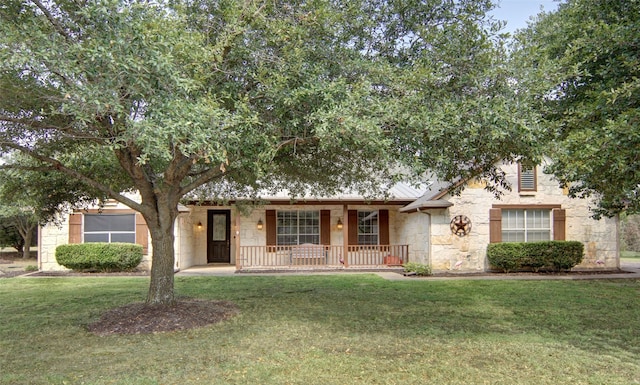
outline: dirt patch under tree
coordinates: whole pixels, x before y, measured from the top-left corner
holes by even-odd
[[[149,306],[143,303],[135,303],[116,308],[105,312],[99,320],[88,325],[87,330],[95,334],[102,336],[117,334],[145,334],[183,330],[196,328],[220,322],[239,314],[239,308],[231,302],[193,299],[180,299],[175,306]]]

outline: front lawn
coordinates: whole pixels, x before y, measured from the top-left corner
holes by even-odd
[[[148,278],[16,278],[0,280],[0,384],[539,384],[640,384],[640,280],[534,281],[416,281],[388,282],[374,275],[336,275],[332,276],[236,277],[178,277],[175,282],[179,296],[232,301],[241,309],[238,317],[199,329],[159,334],[98,337],[86,331],[86,325],[97,319],[106,310],[145,298]]]
[[[634,251],[622,251],[621,254],[621,258],[624,259],[633,261],[634,260],[639,260],[640,258],[640,252]]]

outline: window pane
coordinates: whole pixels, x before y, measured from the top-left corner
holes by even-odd
[[[135,233],[112,233],[111,236],[111,242],[134,243],[135,243]]]
[[[107,232],[114,231],[135,231],[135,214],[84,214],[84,229],[86,232],[103,231]]]
[[[378,245],[378,211],[358,211],[358,244],[363,245]]]
[[[277,236],[276,241],[278,245],[294,245],[306,243],[320,244],[320,223],[318,211],[277,211]]]
[[[118,242],[135,243],[135,214],[84,214],[84,242],[88,243],[95,242]]]
[[[551,239],[551,211],[547,209],[502,209],[502,242],[531,242],[549,240]]]
[[[525,234],[524,230],[520,231],[507,231],[503,230],[502,235],[502,242],[524,242],[525,240]]]
[[[550,231],[544,231],[537,230],[533,231],[527,231],[527,241],[529,242],[544,241],[550,240]]]
[[[502,212],[502,225],[503,229],[520,229],[524,230],[525,226],[524,225],[524,210],[508,209],[503,209]]]
[[[550,229],[550,210],[527,210],[527,229]]]
[[[91,234],[85,234],[84,237],[84,242],[86,243],[101,242],[109,242],[109,234],[107,233],[93,233]]]
[[[226,241],[226,214],[213,214],[212,235],[212,241]]]

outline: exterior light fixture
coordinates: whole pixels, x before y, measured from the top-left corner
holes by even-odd
[[[197,228],[200,230],[201,230],[203,226],[200,220],[197,224]]]
[[[257,223],[257,228],[258,230],[262,230],[263,228],[263,223],[261,219],[259,219]]]
[[[339,218],[337,222],[337,229],[342,230],[343,228],[343,224],[340,218]]]

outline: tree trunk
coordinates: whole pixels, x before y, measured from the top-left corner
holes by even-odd
[[[151,234],[153,251],[152,258],[150,285],[147,298],[146,305],[152,305],[171,306],[175,305],[174,290],[174,226],[172,221],[171,226],[164,226],[164,229],[158,228],[154,228],[155,226],[149,225],[149,229]]]
[[[24,244],[22,252],[22,259],[26,259],[30,258],[30,253],[33,234],[33,232],[34,228],[32,226],[24,235]]]

